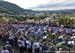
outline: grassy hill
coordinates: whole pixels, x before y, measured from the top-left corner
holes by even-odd
[[[15,4],[4,1],[0,1],[0,12],[4,13],[15,14],[26,14],[28,12],[34,12],[31,10],[27,9],[23,9]]]

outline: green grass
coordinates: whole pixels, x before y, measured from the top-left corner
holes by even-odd
[[[5,20],[1,18],[0,17],[0,22],[5,22]]]

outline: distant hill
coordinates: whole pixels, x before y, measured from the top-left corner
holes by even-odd
[[[75,9],[64,9],[60,10],[52,11],[51,12],[59,14],[59,13],[64,14],[75,14]]]
[[[4,1],[0,1],[0,11],[1,13],[5,13],[16,14],[27,14],[29,12],[33,12],[33,11],[28,9],[24,9],[20,7],[15,4]]]
[[[75,16],[75,9],[63,9],[59,10],[54,10],[42,11],[38,11],[41,12],[52,14],[54,13],[59,14],[63,14],[63,15],[67,14],[72,15],[74,14]]]
[[[8,2],[4,1],[0,1],[0,13],[5,13],[12,14],[17,15],[15,14],[20,15],[18,14],[23,15],[33,15],[39,13],[43,12],[41,13],[47,12],[51,14],[53,13],[60,14],[60,13],[63,14],[75,14],[75,9],[67,9],[59,10],[47,11],[35,11],[28,9],[24,9],[20,7],[15,4]]]

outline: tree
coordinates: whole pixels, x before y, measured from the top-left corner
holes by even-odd
[[[74,19],[68,18],[58,18],[58,21],[60,25],[68,26],[73,27],[74,25]]]
[[[38,16],[37,15],[36,19],[43,19],[47,17],[48,16],[42,15]]]

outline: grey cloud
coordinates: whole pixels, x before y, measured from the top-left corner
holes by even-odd
[[[75,0],[66,0],[60,3],[51,3],[38,5],[37,7],[33,7],[33,9],[38,8],[48,8],[61,7],[73,7],[71,6],[75,7]]]

